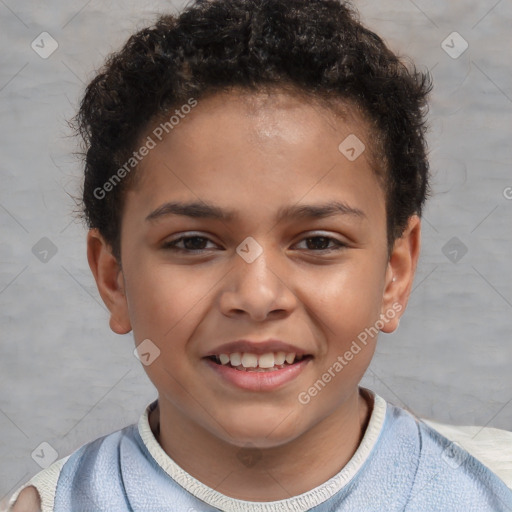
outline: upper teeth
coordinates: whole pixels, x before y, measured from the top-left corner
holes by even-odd
[[[302,356],[298,356],[294,353],[277,352],[275,353],[271,352],[259,355],[246,352],[244,353],[237,352],[230,354],[223,353],[218,356],[221,364],[225,365],[229,363],[234,367],[242,365],[245,368],[271,368],[275,365],[283,365],[285,361],[289,364],[293,364],[296,359],[298,360],[302,359]]]

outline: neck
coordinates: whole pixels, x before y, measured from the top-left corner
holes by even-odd
[[[229,497],[250,501],[275,501],[289,498],[314,489],[334,476],[347,464],[357,449],[364,435],[372,411],[372,398],[362,389],[360,394],[357,390],[340,408],[295,440],[280,446],[262,449],[252,448],[241,448],[225,442],[199,426],[183,418],[178,410],[167,400],[159,398],[158,407],[150,414],[150,426],[157,440],[167,454],[185,471],[204,484]]]

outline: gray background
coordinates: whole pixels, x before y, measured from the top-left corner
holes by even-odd
[[[119,336],[109,331],[107,310],[102,303],[86,261],[85,228],[71,219],[75,205],[68,194],[78,194],[81,168],[72,154],[76,147],[65,122],[75,113],[82,90],[109,52],[119,47],[133,30],[151,23],[158,12],[175,11],[183,2],[141,1],[29,1],[0,0],[0,41],[2,50],[0,72],[0,129],[1,135],[0,186],[0,499],[41,469],[30,455],[43,441],[49,443],[61,458],[85,442],[136,421],[144,408],[157,395],[134,356],[132,335]],[[355,1],[364,22],[383,36],[394,50],[411,57],[420,68],[430,68],[436,83],[431,105],[429,140],[434,194],[426,211],[423,226],[423,251],[409,307],[397,333],[381,336],[376,356],[363,382],[385,398],[422,416],[453,424],[487,425],[512,430],[512,343],[512,276],[510,270],[512,210],[511,133],[512,91],[510,61],[512,10],[511,1],[385,1]],[[31,48],[31,42],[43,31],[49,32],[60,47],[45,60]],[[452,59],[440,45],[455,30],[470,44],[458,59]],[[33,249],[46,236],[58,251],[42,262]],[[51,460],[51,449],[43,445],[44,457]],[[449,38],[445,44],[459,48],[459,42]]]

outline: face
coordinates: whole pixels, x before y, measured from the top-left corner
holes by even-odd
[[[363,122],[349,110],[343,120],[321,107],[284,93],[272,95],[232,92],[204,99],[144,159],[137,170],[141,178],[137,186],[126,194],[121,236],[122,267],[106,285],[95,271],[100,291],[112,313],[111,326],[118,333],[133,332],[136,345],[146,340],[151,365],[143,366],[168,410],[226,442],[241,446],[248,442],[261,447],[275,446],[300,437],[320,421],[336,413],[353,394],[373,355],[377,329],[392,332],[409,292],[415,260],[410,240],[397,245],[390,259],[387,251],[385,195],[371,167],[368,148],[354,161],[338,150],[341,142],[354,133],[369,149],[371,142]],[[103,251],[104,268],[116,269],[112,259]],[[92,257],[92,232],[90,236],[90,262]]]

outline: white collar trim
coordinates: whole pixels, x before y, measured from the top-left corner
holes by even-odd
[[[385,400],[371,391],[367,390],[373,398],[374,404],[368,425],[360,445],[350,460],[339,473],[319,486],[302,494],[287,499],[270,502],[255,502],[241,500],[229,497],[207,486],[182,469],[163,449],[155,438],[149,424],[149,414],[156,401],[149,405],[139,420],[138,429],[142,440],[153,458],[164,471],[183,488],[196,497],[211,506],[227,512],[274,512],[278,510],[284,510],[296,512],[304,512],[328,500],[350,482],[355,476],[369,456],[379,437],[383,427],[386,414],[386,404]]]

